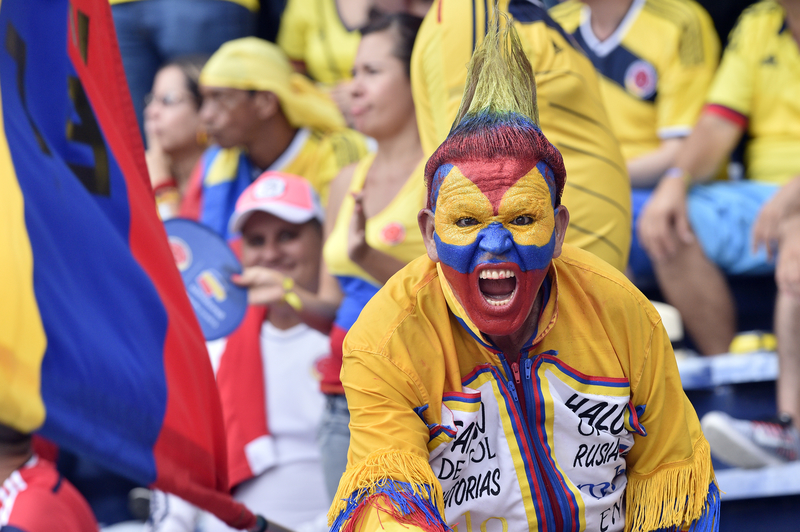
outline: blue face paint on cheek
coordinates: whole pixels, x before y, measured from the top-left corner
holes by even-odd
[[[523,271],[538,270],[546,268],[552,260],[555,248],[555,232],[553,232],[549,242],[543,246],[528,245],[530,246],[518,245],[515,246],[522,260],[520,266]]]
[[[480,264],[511,262],[518,264],[522,271],[539,270],[547,267],[552,258],[555,245],[555,232],[551,237],[550,241],[544,246],[531,245],[527,246],[516,244],[510,231],[497,222],[493,222],[478,232],[474,241],[468,245],[461,246],[443,242],[435,232],[433,236],[439,258],[443,263],[460,273],[466,274],[471,273]]]

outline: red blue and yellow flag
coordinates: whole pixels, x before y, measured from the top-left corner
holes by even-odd
[[[156,213],[143,156],[143,149],[126,83],[107,0],[1,0],[0,17],[0,287],[0,422],[25,432],[36,431],[72,451],[88,455],[110,469],[141,483],[170,491],[213,512],[233,526],[253,526],[255,517],[228,496],[224,429],[218,395],[202,337]]]

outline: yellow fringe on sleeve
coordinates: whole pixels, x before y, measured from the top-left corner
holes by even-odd
[[[708,526],[719,519],[719,494],[713,471],[709,445],[705,438],[701,437],[695,445],[691,463],[670,468],[668,465],[647,476],[640,476],[629,472],[626,497],[626,532],[635,531],[650,531],[662,529],[673,530],[714,530]]]
[[[444,509],[442,489],[427,460],[416,454],[388,449],[380,449],[369,454],[363,461],[349,467],[343,475],[328,515],[328,524],[333,526],[332,530],[339,530],[347,520],[358,515],[358,508],[368,503],[369,498],[374,495],[385,495],[402,513],[419,512],[430,518],[443,524]]]

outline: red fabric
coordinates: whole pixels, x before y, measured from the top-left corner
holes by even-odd
[[[178,217],[199,221],[201,210],[202,212],[202,167],[203,159],[201,157],[193,169],[191,174],[180,204]]]
[[[712,114],[718,116],[731,122],[743,129],[747,128],[748,120],[746,116],[730,108],[717,104],[707,104],[704,109],[704,113]]]
[[[4,484],[0,491],[5,491],[5,497],[0,498],[0,516],[9,511],[7,524],[0,520],[0,529],[4,529],[4,525],[28,532],[97,532],[98,525],[88,504],[72,484],[62,477],[50,461],[34,458],[34,463],[28,467],[24,466],[16,471]]]
[[[161,183],[153,188],[154,195],[158,195],[161,191],[168,190],[177,189],[177,182],[173,179],[169,180]]]
[[[37,434],[34,434],[32,440],[33,449],[35,454],[36,454],[41,458],[51,462],[56,463],[59,455],[59,448],[57,444]]]
[[[250,528],[256,524],[256,517],[240,503],[234,501],[229,495],[224,427],[219,397],[201,331],[184,289],[157,213],[144,158],[144,150],[134,113],[116,40],[110,6],[107,0],[71,0],[69,21],[76,21],[79,10],[88,17],[91,27],[85,62],[75,39],[68,39],[68,53],[93,107],[98,121],[125,177],[130,207],[129,243],[133,255],[152,281],[164,305],[169,321],[163,352],[166,380],[169,392],[162,430],[153,450],[157,472],[154,487],[176,494],[190,502],[213,513],[223,521],[236,528]]]
[[[321,375],[321,379],[320,388],[323,393],[331,395],[338,394],[344,394],[344,390],[340,378],[343,354],[343,342],[346,335],[347,331],[335,324],[331,328],[329,337],[330,341],[331,352],[329,356],[320,360],[317,365],[317,369]]]
[[[267,313],[267,307],[250,306],[241,325],[229,336],[217,373],[217,382],[223,410],[227,439],[230,488],[254,476],[245,453],[245,445],[262,436],[269,435],[263,361],[261,351],[260,332]]]

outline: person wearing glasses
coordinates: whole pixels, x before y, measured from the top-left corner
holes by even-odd
[[[201,124],[199,114],[202,101],[198,85],[200,72],[207,58],[203,56],[186,56],[167,63],[157,72],[152,91],[145,98],[145,127],[147,142],[146,160],[160,216],[165,220],[181,214],[181,204],[194,172],[198,170],[197,164],[207,145],[207,137]]]

